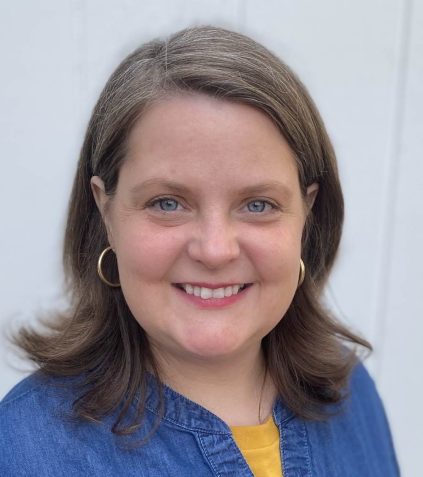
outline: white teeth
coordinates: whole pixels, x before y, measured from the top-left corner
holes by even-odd
[[[224,298],[225,294],[225,289],[223,288],[219,288],[214,290],[213,291],[213,298]]]
[[[191,285],[187,284],[185,287],[185,291],[189,294],[193,294],[194,292],[194,287]]]
[[[213,295],[213,290],[209,289],[210,288],[201,287],[201,295],[200,295],[202,299],[208,299],[212,297]]]
[[[189,284],[183,284],[182,287],[187,294],[197,296],[203,299],[231,297],[232,295],[236,295],[243,286],[243,284],[239,284],[215,289],[212,289],[205,287],[194,286]]]
[[[232,296],[233,292],[232,290],[232,286],[227,286],[224,290],[224,292],[225,296],[230,297],[228,296]]]

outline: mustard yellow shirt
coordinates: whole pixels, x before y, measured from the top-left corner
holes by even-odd
[[[240,450],[252,471],[255,477],[283,477],[281,460],[280,455],[280,440],[279,431],[271,416],[265,423],[259,425],[249,426],[236,426],[230,427],[235,441]]]

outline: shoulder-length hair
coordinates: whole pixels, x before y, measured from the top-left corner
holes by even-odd
[[[343,198],[338,175],[335,154],[320,116],[306,89],[296,76],[283,62],[262,46],[246,36],[220,28],[207,26],[185,29],[164,40],[157,40],[144,44],[127,57],[110,77],[92,113],[81,152],[70,201],[64,245],[64,266],[72,297],[69,312],[49,322],[47,333],[24,327],[14,340],[46,375],[83,376],[81,392],[73,404],[74,415],[96,421],[119,407],[120,411],[112,429],[117,434],[131,433],[140,425],[145,406],[147,372],[152,370],[160,378],[145,332],[132,315],[119,288],[111,288],[100,281],[96,269],[98,257],[108,244],[106,230],[90,189],[90,178],[96,174],[103,180],[107,194],[113,194],[117,184],[120,167],[125,158],[128,134],[143,110],[155,101],[179,92],[195,92],[246,104],[264,112],[277,126],[294,153],[302,192],[305,196],[307,186],[315,182],[319,183],[319,192],[305,226],[302,241],[302,257],[306,266],[305,281],[298,289],[286,314],[262,342],[268,372],[274,381],[281,399],[298,416],[311,419],[326,418],[325,404],[341,402],[350,372],[356,361],[355,344],[370,348],[368,343],[335,320],[321,304],[322,291],[338,250],[343,222]],[[105,274],[113,281],[117,276],[116,264],[109,260],[104,267]],[[129,407],[138,394],[137,411],[131,422],[127,421]]]

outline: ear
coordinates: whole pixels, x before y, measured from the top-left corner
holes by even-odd
[[[98,176],[93,176],[90,182],[93,195],[98,209],[101,215],[106,228],[107,233],[109,242],[113,249],[114,246],[113,243],[113,239],[111,226],[110,221],[108,215],[108,203],[110,199],[107,195],[105,190],[105,186],[103,180]]]
[[[319,184],[316,182],[307,187],[305,201],[307,214],[310,212],[313,206],[319,190]]]

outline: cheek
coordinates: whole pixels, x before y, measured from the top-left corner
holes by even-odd
[[[283,241],[274,241],[271,248],[264,250],[260,250],[261,256],[257,255],[260,268],[257,265],[261,286],[259,292],[259,301],[265,311],[268,318],[263,335],[267,334],[283,319],[293,300],[298,287],[299,271],[300,246],[297,240],[293,242],[287,240]]]
[[[294,283],[299,271],[299,262],[301,254],[301,224],[296,227],[280,227],[267,231],[263,231],[252,238],[245,247],[249,252],[250,258],[253,263],[260,274],[267,282],[273,282],[277,283],[285,281]]]
[[[163,278],[169,270],[181,251],[181,241],[170,231],[165,231],[161,230],[159,234],[154,228],[145,225],[141,227],[129,226],[121,229],[116,241],[116,252],[118,259],[119,272],[122,278],[130,277],[134,278],[136,276],[138,280],[146,280]]]

